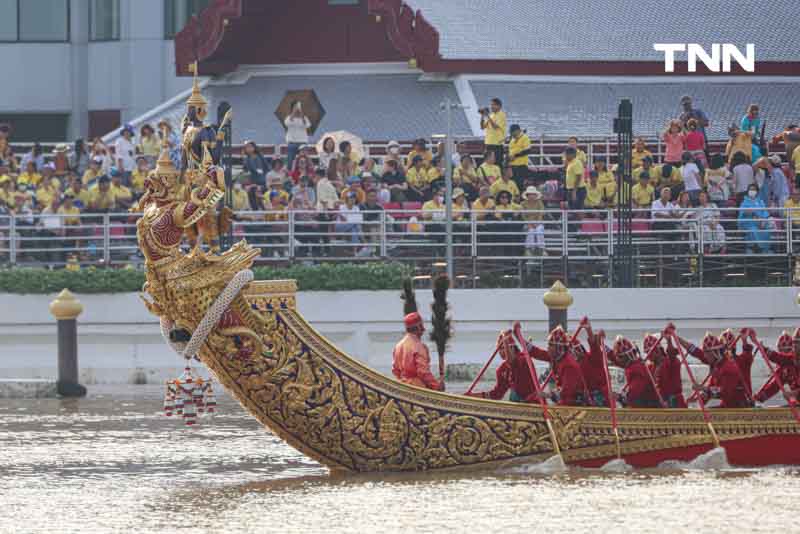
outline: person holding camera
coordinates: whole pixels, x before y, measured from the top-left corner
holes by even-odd
[[[502,167],[503,163],[504,142],[506,137],[506,129],[507,121],[506,114],[502,109],[502,101],[498,98],[493,98],[490,103],[490,108],[481,108],[479,111],[481,115],[481,127],[485,132],[485,140],[484,140],[486,151],[494,151],[496,164]]]

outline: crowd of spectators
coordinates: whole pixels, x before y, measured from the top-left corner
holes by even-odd
[[[569,139],[561,158],[560,172],[545,178],[528,164],[533,145],[527,133],[517,124],[509,124],[501,101],[495,98],[480,113],[485,136],[483,154],[473,154],[461,143],[453,155],[453,217],[456,225],[475,219],[483,231],[491,223],[493,233],[508,233],[532,255],[545,253],[545,225],[548,210],[570,210],[570,220],[583,224],[607,217],[607,210],[630,198],[639,221],[645,221],[647,230],[702,239],[711,252],[725,251],[726,227],[720,217],[722,210],[738,207],[736,229],[746,235],[747,251],[770,251],[770,234],[776,223],[773,208],[786,208],[800,220],[800,170],[800,128],[792,123],[772,141],[786,144],[786,156],[768,154],[758,106],[750,105],[739,122],[729,128],[730,138],[724,151],[711,152],[705,135],[711,119],[684,96],[676,117],[667,120],[661,139],[664,155],[653,154],[643,138],[637,138],[632,149],[632,176],[619,187],[618,165],[607,166],[606,155],[591,161],[575,136]],[[296,255],[321,256],[329,254],[331,238],[346,243],[345,249],[358,256],[377,255],[383,209],[392,222],[395,210],[404,210],[403,232],[429,235],[434,241],[443,239],[445,211],[443,147],[418,138],[406,155],[397,141],[390,141],[382,158],[357,153],[350,142],[323,137],[319,153],[308,143],[309,120],[297,104],[286,119],[288,158],[264,154],[253,140],[244,143],[240,170],[233,186],[233,211],[247,231],[262,235],[266,256],[285,256],[289,213],[294,210]],[[165,120],[156,125],[144,124],[137,132],[128,124],[110,148],[99,139],[57,145],[49,158],[37,143],[19,159],[10,149],[10,129],[0,127],[0,214],[15,214],[19,230],[78,240],[81,235],[70,228],[79,225],[81,214],[124,213],[143,193],[144,179],[154,166],[165,134],[173,161],[179,166],[180,141],[171,124]]]

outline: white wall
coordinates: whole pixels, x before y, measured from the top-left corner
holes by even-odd
[[[609,336],[620,334],[640,339],[645,331],[656,331],[673,319],[684,337],[697,340],[707,331],[751,326],[772,343],[782,329],[793,329],[800,324],[795,288],[731,288],[727,289],[707,289],[573,290],[575,302],[569,313],[572,326],[586,313],[596,328],[605,328]],[[80,366],[86,382],[126,382],[139,367],[155,381],[175,372],[179,362],[162,341],[155,318],[149,315],[135,294],[79,296],[86,310],[79,320]],[[342,349],[384,372],[390,367],[391,349],[401,334],[402,305],[397,291],[303,292],[298,295],[298,307],[307,320]],[[492,351],[498,331],[520,319],[526,334],[541,342],[547,329],[547,312],[541,301],[543,290],[459,290],[451,292],[455,336],[448,357],[449,362],[483,362]],[[55,373],[56,338],[55,323],[48,311],[48,304],[55,296],[24,296],[0,294],[0,377],[52,377]],[[420,291],[417,296],[423,316],[430,317],[430,293]]]
[[[71,42],[47,44],[29,43],[0,43],[0,63],[3,67],[3,82],[0,86],[0,112],[26,113],[55,112],[71,114],[70,137],[86,136],[88,131],[87,111],[120,109],[123,123],[146,112],[191,86],[191,78],[178,78],[175,73],[173,40],[164,40],[164,19],[163,0],[121,0],[120,41],[88,42],[88,0],[71,0]]]

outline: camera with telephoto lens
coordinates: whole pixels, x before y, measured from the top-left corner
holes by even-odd
[[[491,113],[490,112],[489,108],[485,107],[479,109],[479,114],[483,115],[487,115]]]

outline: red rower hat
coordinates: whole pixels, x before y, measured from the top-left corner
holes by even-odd
[[[793,351],[793,345],[794,341],[787,331],[783,331],[781,335],[778,339],[777,344],[778,351],[783,352],[789,352]]]
[[[406,328],[411,328],[417,326],[424,326],[423,321],[421,315],[417,312],[413,312],[406,315],[404,319],[404,323]]]
[[[632,355],[635,351],[635,346],[628,339],[621,336],[617,336],[615,340],[613,348],[614,352],[620,355]]]
[[[726,348],[731,348],[734,344],[735,339],[736,337],[730,328],[722,332],[720,338],[722,342]]]
[[[643,340],[643,348],[646,354],[649,353],[652,355],[651,349],[658,344],[658,339],[655,335],[651,333],[647,333]]]
[[[793,336],[794,340],[800,340],[800,327],[798,327],[795,331]]]
[[[724,344],[721,339],[715,336],[709,332],[707,332],[704,337],[702,343],[702,348],[704,351],[711,350],[719,350],[723,348]]]
[[[558,325],[551,331],[548,337],[548,343],[556,345],[568,345],[568,337],[562,326]]]

